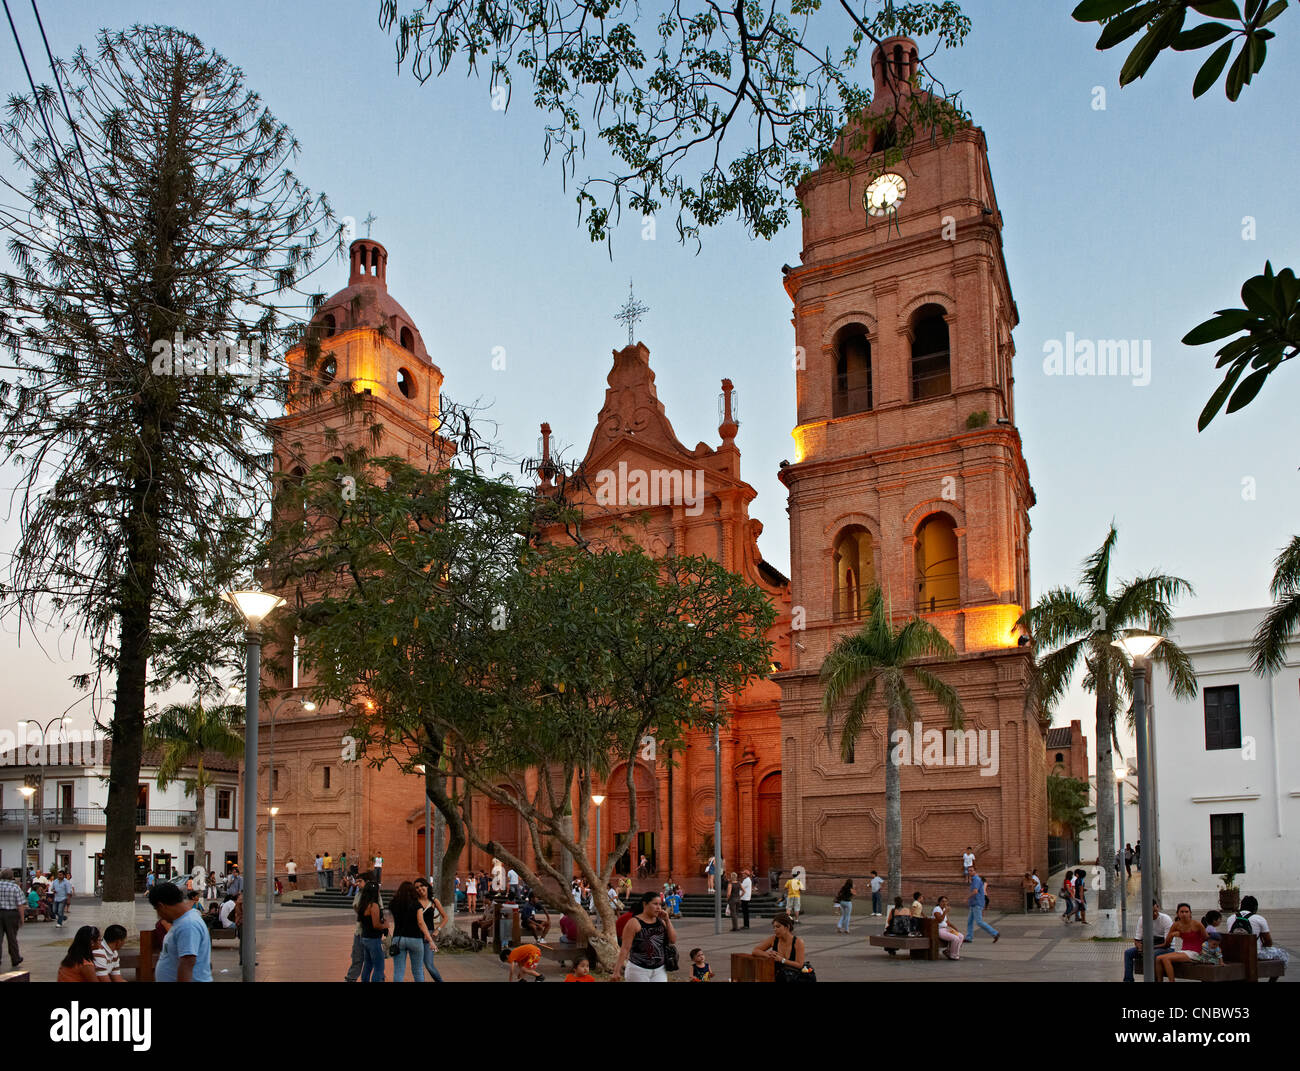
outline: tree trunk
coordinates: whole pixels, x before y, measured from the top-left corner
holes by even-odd
[[[113,717],[110,734],[112,749],[105,823],[103,901],[134,903],[134,882],[138,789],[143,740],[145,696],[149,637],[149,607],[137,604],[125,607],[120,615],[121,637]]]
[[[199,783],[196,787],[196,825],[194,841],[195,847],[195,866],[203,866],[207,871],[206,854],[206,785]]]
[[[1116,785],[1114,775],[1112,753],[1112,728],[1114,716],[1114,696],[1107,681],[1099,681],[1096,708],[1096,762],[1095,775],[1096,795],[1095,820],[1098,848],[1098,862],[1101,872],[1101,883],[1098,895],[1098,907],[1102,910],[1115,909],[1118,900],[1117,885],[1114,873]]]
[[[895,733],[901,729],[901,712],[894,703],[890,703],[888,710],[888,731],[886,745],[887,750],[885,767],[886,779],[886,824],[888,893],[892,905],[893,899],[902,895],[901,859],[902,855],[901,772],[899,763],[894,761],[893,748]]]
[[[466,843],[464,827],[459,813],[446,791],[445,776],[430,765],[426,777],[426,793],[432,805],[445,822],[446,832],[446,846],[440,863],[438,888],[436,894],[440,902],[445,905],[453,905],[447,909],[454,920],[455,914],[455,894],[454,883],[457,863]],[[432,830],[426,830],[426,837],[431,835]]]

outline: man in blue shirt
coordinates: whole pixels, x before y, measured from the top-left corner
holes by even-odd
[[[986,898],[984,882],[973,865],[970,868],[971,882],[968,900],[969,913],[965,940],[969,943],[972,939],[974,928],[978,926],[986,932],[992,934],[994,943],[999,939],[1000,933],[983,920],[982,914]]]
[[[56,921],[56,926],[62,927],[66,920],[67,908],[73,892],[73,886],[64,872],[60,872],[50,886],[53,897],[54,917]]]
[[[211,945],[208,929],[199,912],[191,910],[181,889],[172,883],[160,883],[150,890],[148,898],[160,919],[170,924],[155,971],[155,980],[159,982],[211,982]]]

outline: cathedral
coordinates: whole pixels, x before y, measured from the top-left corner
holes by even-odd
[[[730,380],[723,380],[718,443],[683,444],[658,397],[649,349],[635,342],[614,353],[607,388],[582,464],[595,478],[581,499],[588,534],[618,525],[654,555],[706,554],[762,590],[775,606],[773,673],[728,700],[722,739],[722,855],[729,869],[806,869],[814,892],[831,893],[845,878],[885,872],[884,787],[891,746],[879,711],[846,760],[827,736],[818,673],[834,641],[858,628],[871,587],[883,588],[896,626],[919,615],[949,639],[957,657],[929,668],[959,693],[965,708],[966,762],[919,745],[949,724],[935,702],[917,691],[918,744],[902,757],[903,869],[909,888],[955,887],[965,849],[973,849],[997,903],[1016,900],[1022,873],[1047,863],[1045,727],[1027,693],[1033,654],[1015,625],[1030,601],[1028,542],[1033,494],[1015,420],[1012,332],[1018,319],[1002,253],[1001,226],[982,130],[966,125],[949,137],[918,140],[892,172],[864,152],[851,170],[822,167],[797,190],[806,209],[801,260],[782,274],[792,306],[796,363],[792,453],[778,474],[788,491],[791,559],[788,577],[758,549],[763,526],[748,513],[757,492],[743,479]],[[347,760],[345,715],[307,708],[304,682],[269,681],[282,695],[259,712],[260,803],[278,805],[275,868],[293,858],[306,874],[315,854],[382,855],[389,883],[422,871],[426,836],[423,778]],[[325,377],[351,386],[385,435],[380,450],[429,467],[444,464],[452,448],[438,435],[442,372],[431,360],[417,326],[388,291],[388,251],[369,237],[351,243],[349,284],[317,312]],[[628,853],[683,881],[701,876],[715,825],[712,740],[699,735],[681,751],[637,759],[638,838]],[[349,433],[319,433],[343,413],[291,404],[279,423],[275,466],[283,474],[339,455]],[[876,108],[890,108],[899,94],[914,92],[918,46],[900,36],[881,43],[872,58]],[[619,766],[602,788],[601,850],[608,852],[628,826],[627,771]],[[530,859],[531,846],[513,810],[476,798],[475,827]],[[485,868],[491,860],[470,847],[457,870]],[[304,350],[290,351],[290,368],[303,368]],[[355,444],[375,448],[356,423]]]

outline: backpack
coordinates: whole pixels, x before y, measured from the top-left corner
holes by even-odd
[[[1251,912],[1236,915],[1233,921],[1228,932],[1231,933],[1241,933],[1254,936],[1254,931],[1249,921],[1252,916]]]

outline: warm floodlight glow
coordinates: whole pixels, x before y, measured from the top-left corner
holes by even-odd
[[[23,786],[18,789],[19,792],[25,799],[30,800],[37,790],[33,787],[29,786]]]
[[[277,595],[259,590],[243,590],[222,593],[221,598],[235,606],[251,631],[256,631],[263,620],[286,601]]]
[[[1137,662],[1148,657],[1162,640],[1161,636],[1142,633],[1131,634],[1113,642],[1112,645],[1120,648],[1126,651],[1131,659]]]
[[[309,712],[315,711],[317,707],[315,703],[310,701],[304,701],[302,704],[303,709]]]
[[[592,795],[591,798],[592,802],[598,807],[602,805],[606,798],[606,795]]]
[[[269,814],[273,817],[277,816],[281,809],[277,806],[273,806],[269,808]]]

